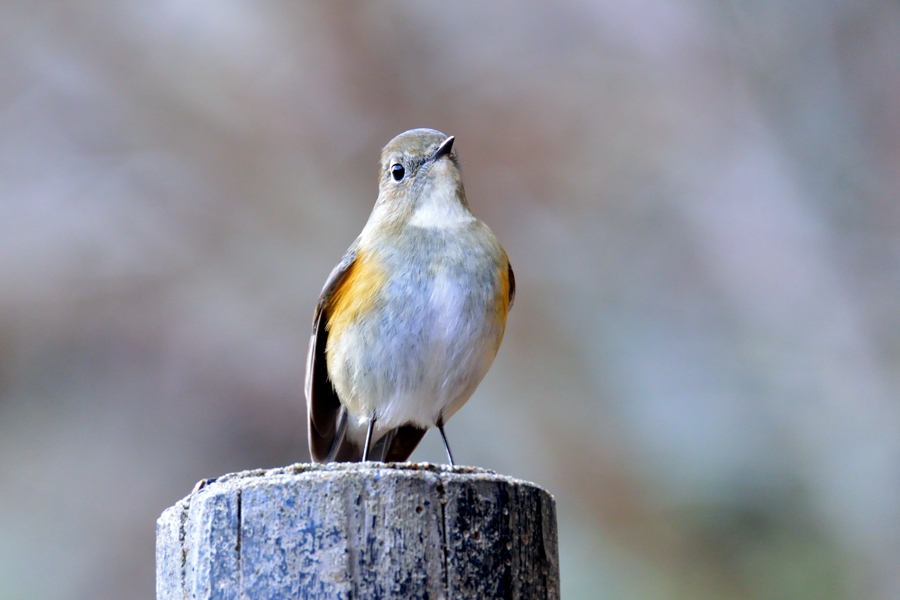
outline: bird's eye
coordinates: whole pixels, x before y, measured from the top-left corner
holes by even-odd
[[[405,174],[405,169],[403,165],[399,164],[394,164],[391,168],[391,175],[395,181],[400,181],[404,178]]]

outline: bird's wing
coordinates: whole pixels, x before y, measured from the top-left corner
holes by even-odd
[[[357,242],[354,243],[328,277],[319,298],[313,320],[312,331],[308,353],[305,386],[308,414],[308,433],[311,458],[316,462],[325,462],[330,458],[340,460],[353,460],[346,451],[331,453],[335,444],[342,441],[336,439],[338,420],[342,406],[328,374],[325,351],[326,351],[328,332],[329,302],[335,291],[340,285],[357,256]]]

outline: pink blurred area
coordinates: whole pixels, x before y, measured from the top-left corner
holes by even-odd
[[[500,356],[479,391],[447,427],[457,460],[538,482],[556,495],[564,599],[892,599],[900,596],[900,5],[891,0],[744,3],[708,0],[570,1],[552,3],[399,1],[360,3],[261,1],[94,0],[0,5],[0,599],[153,597],[155,518],[205,477],[308,460],[301,381],[313,307],[324,279],[363,225],[376,195],[379,148],[406,128],[432,127],[456,136],[470,204],[503,241],[515,268],[518,293]],[[413,460],[443,461],[440,439],[429,433]]]

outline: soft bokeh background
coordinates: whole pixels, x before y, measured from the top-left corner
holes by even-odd
[[[34,2],[8,0],[0,4],[0,599],[152,598],[155,518],[202,478],[247,468],[279,466],[308,459],[302,396],[303,364],[313,305],[327,274],[364,224],[375,198],[379,148],[403,129],[426,126],[456,135],[471,206],[500,236],[516,268],[518,296],[499,357],[480,390],[447,427],[459,460],[539,482],[555,494],[559,509],[563,592],[565,599],[891,599],[900,597],[900,4],[893,0],[633,0],[552,2],[302,2],[266,0],[110,0]],[[413,459],[443,461],[440,441],[430,433]]]

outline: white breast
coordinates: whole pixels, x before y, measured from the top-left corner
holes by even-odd
[[[469,398],[491,365],[496,348],[496,331],[487,323],[483,314],[467,314],[466,309],[466,292],[461,282],[439,275],[432,285],[430,316],[431,325],[429,333],[417,349],[419,366],[414,373],[405,373],[397,380],[403,383],[391,391],[377,408],[379,418],[394,426],[410,421],[423,426],[431,426],[442,413],[447,418]]]
[[[461,201],[458,196],[458,189],[456,179],[448,176],[436,176],[431,178],[422,191],[416,208],[409,222],[413,226],[427,228],[443,228],[456,226],[474,221],[475,217]],[[435,165],[434,169],[449,168],[443,165]]]

